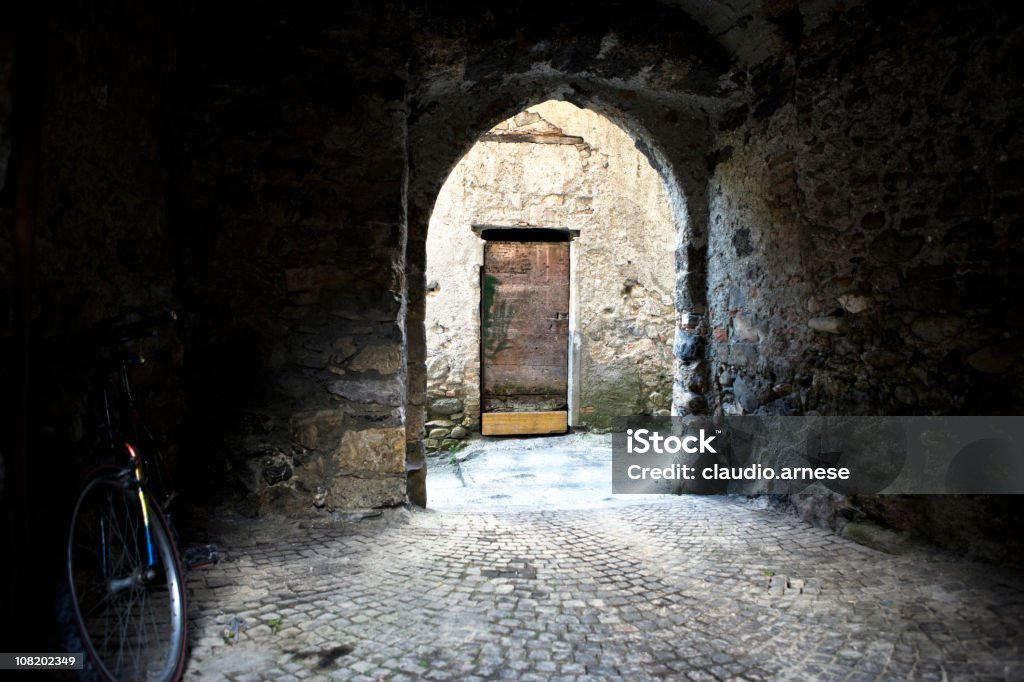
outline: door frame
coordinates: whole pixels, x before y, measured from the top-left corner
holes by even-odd
[[[577,284],[575,276],[577,252],[572,243],[580,236],[580,229],[552,226],[473,224],[470,229],[478,236],[480,244],[480,263],[483,264],[484,244],[488,241],[509,241],[530,242],[547,241],[568,243],[569,253],[569,263],[568,284],[569,288],[567,378],[567,396],[568,424],[570,428],[577,425],[577,415],[579,396],[580,337],[576,329],[577,312],[575,303],[578,299]],[[480,372],[481,418],[483,414],[482,406],[484,365],[483,350],[478,347]],[[481,307],[483,303],[482,297],[484,269],[482,264],[480,270]],[[478,319],[483,320],[482,308]]]

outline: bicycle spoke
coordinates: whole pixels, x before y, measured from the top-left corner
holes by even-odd
[[[126,609],[118,609],[116,615],[118,622],[118,641],[122,643],[126,642],[126,633],[127,629],[126,614]],[[119,677],[123,666],[123,658],[125,651],[125,646],[117,646],[117,654],[112,672]]]
[[[110,479],[87,486],[77,503],[68,549],[69,578],[80,628],[88,642],[89,652],[105,675],[113,679],[146,679],[173,680],[181,672],[187,620],[180,568],[166,523],[157,510],[151,514],[149,531],[158,561],[150,567],[146,527],[138,491],[129,489]]]

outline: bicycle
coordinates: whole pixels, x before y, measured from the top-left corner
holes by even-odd
[[[98,466],[88,477],[73,507],[67,542],[67,577],[75,619],[85,648],[96,671],[107,680],[179,680],[183,672],[187,647],[188,611],[183,565],[175,533],[168,519],[168,507],[174,495],[168,493],[169,477],[153,438],[140,415],[133,396],[130,368],[145,361],[124,348],[126,342],[154,335],[159,326],[177,318],[172,312],[105,330],[101,336],[111,344],[114,363],[108,375],[117,379],[113,386],[105,384],[102,391],[102,429],[104,452],[115,461]]]

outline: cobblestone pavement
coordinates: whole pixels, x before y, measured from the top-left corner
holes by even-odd
[[[894,557],[857,545],[780,512],[752,508],[738,499],[689,497],[664,502],[593,510],[499,513],[403,512],[388,519],[350,523],[223,519],[212,530],[226,557],[220,564],[190,573],[192,649],[186,679],[519,680],[685,679],[708,680],[877,680],[900,679],[955,680],[1024,679],[1024,581],[1020,576],[925,548]]]

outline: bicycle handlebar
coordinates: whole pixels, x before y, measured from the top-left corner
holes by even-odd
[[[101,323],[94,328],[94,332],[99,341],[114,344],[122,344],[128,341],[157,335],[158,328],[166,323],[176,321],[179,317],[173,309],[130,322],[113,325]]]

